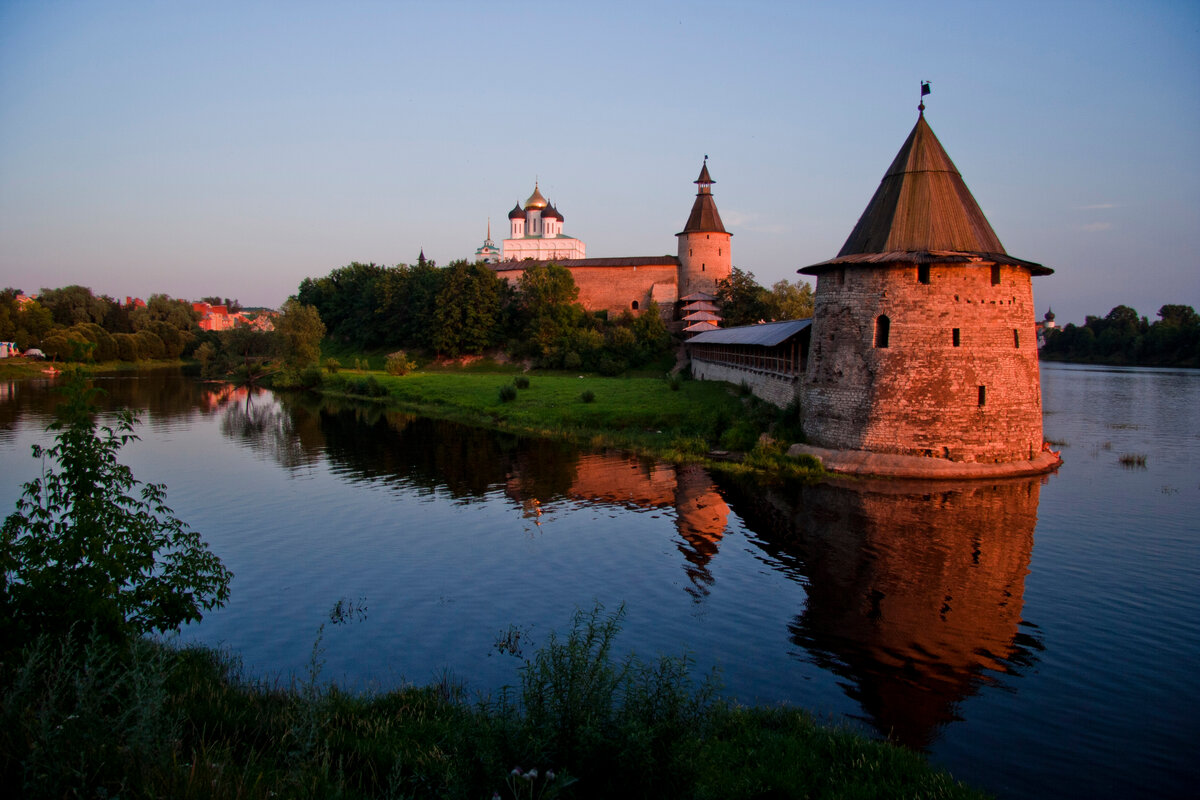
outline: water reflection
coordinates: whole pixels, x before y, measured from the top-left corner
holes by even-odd
[[[270,458],[284,468],[291,470],[317,463],[320,458],[319,443],[310,435],[307,439],[300,433],[306,421],[305,416],[291,413],[278,402],[271,393],[259,388],[225,384],[212,386],[202,397],[203,407],[209,412],[220,413],[220,430],[223,435]]]
[[[1032,663],[1041,645],[1034,628],[1021,623],[1024,587],[1032,550],[1041,478],[1001,483],[955,485],[876,482],[801,487],[788,492],[733,487],[735,509],[759,535],[759,547],[808,589],[806,605],[789,626],[790,639],[807,657],[844,678],[843,690],[860,704],[878,730],[911,747],[925,748],[935,741],[944,725],[958,718],[957,705],[983,685]]]
[[[628,509],[673,511],[689,585],[685,590],[700,600],[714,580],[708,568],[728,525],[729,509],[709,474],[697,466],[673,466],[617,453],[581,454],[575,447],[561,442],[518,437],[390,411],[377,404],[322,399],[309,395],[282,396],[278,401],[242,390],[207,396],[209,406],[223,408],[222,433],[254,448],[288,468],[310,463],[323,455],[348,479],[445,490],[462,503],[484,498],[494,488],[503,487],[505,495],[521,504],[527,516],[537,524],[544,509],[556,501],[616,506]]]
[[[728,523],[729,509],[712,479],[705,470],[693,465],[676,466],[614,453],[575,455],[570,483],[557,492],[547,493],[545,482],[538,479],[538,464],[521,461],[516,464],[507,482],[506,493],[536,515],[547,498],[556,495],[579,503],[617,506],[628,509],[673,511],[679,539],[675,545],[685,560],[685,571],[691,584],[684,588],[696,599],[704,598],[714,580],[707,566],[717,552]]]
[[[1041,479],[962,485],[858,482],[841,485],[766,487],[754,482],[714,477],[699,467],[670,465],[617,453],[582,453],[568,444],[502,434],[390,411],[378,405],[202,383],[170,374],[99,381],[111,404],[148,409],[151,427],[189,414],[216,418],[224,437],[291,472],[324,462],[344,481],[380,485],[469,505],[504,498],[519,505],[535,526],[545,510],[595,505],[670,518],[687,594],[698,604],[713,594],[721,573],[715,562],[735,512],[766,563],[805,588],[805,603],[778,637],[798,648],[794,653],[841,677],[843,688],[881,732],[913,747],[927,748],[958,715],[958,705],[983,685],[1032,662],[1040,646],[1035,630],[1022,622],[1023,597],[1036,523]],[[9,427],[26,410],[49,414],[50,394],[19,385],[5,390],[0,426]]]

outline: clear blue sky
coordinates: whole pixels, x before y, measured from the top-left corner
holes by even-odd
[[[111,295],[225,296],[276,307],[307,278],[353,261],[413,262],[421,248],[440,263],[470,256],[482,242],[489,216],[496,241],[507,235],[507,211],[531,192],[535,177],[565,217],[565,233],[584,239],[592,257],[672,254],[695,193],[693,181],[707,152],[718,206],[733,239],[734,262],[767,285],[837,253],[916,119],[919,80],[932,81],[927,117],[1011,255],[1052,266],[1057,274],[1035,280],[1035,301],[1067,323],[1126,302],[1151,318],[1164,302],[1200,306],[1200,4],[1194,1],[1052,2],[473,3],[469,2],[0,2],[0,283],[29,291],[77,283]]]

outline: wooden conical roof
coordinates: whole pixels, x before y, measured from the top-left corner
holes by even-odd
[[[814,274],[823,268],[836,264],[906,262],[926,263],[983,259],[1026,267],[1039,276],[1053,272],[1042,265],[1009,256],[957,170],[922,114],[882,179],[877,190],[837,256],[825,262],[801,269],[801,273]]]
[[[873,253],[938,250],[965,252],[1004,254],[1005,250],[949,157],[922,114],[883,178],[879,187],[840,252],[839,256]]]
[[[716,182],[711,179],[707,166],[707,161],[705,160],[699,177],[695,182],[699,188],[693,207],[683,230],[677,236],[689,233],[704,232],[727,233],[723,225],[711,192],[711,185]]]

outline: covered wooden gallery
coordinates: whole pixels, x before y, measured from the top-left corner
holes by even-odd
[[[765,373],[788,378],[799,378],[805,371],[811,334],[811,319],[781,321],[707,331],[698,334],[686,342],[693,362],[701,361],[747,371]]]

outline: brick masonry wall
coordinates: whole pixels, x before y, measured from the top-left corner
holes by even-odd
[[[667,284],[673,289],[677,289],[678,269],[671,265],[650,265],[633,267],[586,267],[571,270],[579,290],[579,301],[589,310],[607,310],[612,316],[624,310],[630,310],[636,314],[645,309],[651,299],[652,287],[656,284]],[[631,307],[634,301],[639,305],[636,310]]]
[[[755,396],[780,408],[785,408],[798,397],[801,386],[800,380],[788,380],[772,374],[756,370],[742,369],[732,365],[716,363],[694,358],[691,362],[692,377],[702,380],[724,381],[736,385],[747,384]]]
[[[982,263],[930,266],[929,284],[920,283],[916,265],[845,268],[841,281],[835,269],[818,276],[811,349],[803,386],[805,431],[811,443],[822,447],[914,455],[933,455],[968,462],[1001,462],[1031,459],[1042,445],[1042,418],[1031,276],[1026,269],[1001,265],[999,285],[991,284],[992,264]],[[890,318],[887,347],[875,347],[876,321],[881,314]],[[959,345],[954,345],[953,330],[959,330]]]
[[[699,291],[716,293],[716,281],[728,278],[731,273],[731,235],[726,233],[708,232],[698,232],[678,236],[678,245],[680,297]]]
[[[671,265],[646,265],[631,267],[583,267],[570,269],[579,291],[578,301],[589,311],[607,310],[613,316],[625,310],[629,310],[636,315],[646,308],[652,297],[653,287],[657,284],[666,285],[668,294],[678,297],[678,268]],[[523,270],[509,269],[498,274],[515,285],[519,282]],[[635,300],[638,308],[632,308]]]

